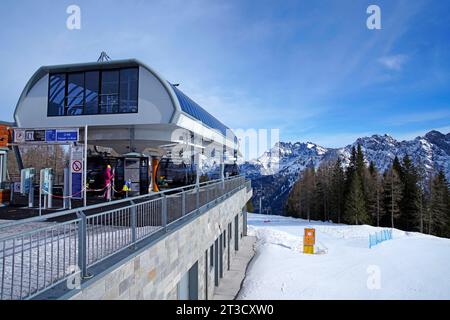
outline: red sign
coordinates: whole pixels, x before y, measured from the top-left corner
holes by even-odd
[[[82,165],[81,161],[75,160],[72,164],[72,168],[73,172],[80,172],[82,169]]]

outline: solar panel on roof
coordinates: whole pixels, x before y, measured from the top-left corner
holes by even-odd
[[[211,128],[219,130],[223,135],[226,135],[228,127],[226,126],[214,117],[180,90],[176,87],[170,84],[174,91],[179,101],[182,111],[188,114]]]

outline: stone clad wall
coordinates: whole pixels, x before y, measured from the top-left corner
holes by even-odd
[[[232,221],[232,239],[223,250],[223,262],[224,274],[227,269],[228,245],[230,244],[230,255],[232,260],[235,254],[234,247],[234,239],[235,217],[239,214],[239,238],[242,232],[242,211],[251,195],[244,187],[228,199],[214,207],[204,214],[170,234],[129,260],[123,263],[107,275],[93,281],[69,299],[177,299],[177,285],[181,278],[198,261],[198,299],[205,299],[206,293],[205,268],[208,268],[208,298],[212,299],[214,291],[214,267],[210,267],[210,247],[223,231],[227,229],[226,236],[228,242],[228,223]],[[208,257],[207,262],[205,257],[206,251]]]

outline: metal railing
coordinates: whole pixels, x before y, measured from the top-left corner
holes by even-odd
[[[167,226],[205,207],[207,208],[223,200],[222,198],[249,186],[243,176],[228,178],[224,181],[218,180],[201,183],[198,187],[194,185],[136,197],[76,209],[18,221],[0,224],[0,300],[29,299],[65,281],[70,277],[81,275],[82,278],[88,277],[87,269],[126,249],[133,249],[135,244],[161,230],[167,232]],[[49,222],[49,220],[58,220],[61,222]]]

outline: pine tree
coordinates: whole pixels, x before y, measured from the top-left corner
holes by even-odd
[[[296,183],[292,191],[290,192],[286,206],[287,213],[292,216],[306,219],[310,220],[314,211],[316,201],[315,201],[317,192],[316,183],[316,176],[314,168],[306,168],[303,172],[300,178]]]
[[[367,198],[368,212],[372,219],[374,225],[380,226],[380,219],[384,212],[384,208],[382,204],[383,186],[382,179],[376,168],[374,163],[371,161],[368,169],[367,176]]]
[[[333,221],[340,223],[343,209],[344,199],[344,190],[343,186],[345,185],[345,176],[344,171],[342,166],[342,162],[339,157],[334,165],[332,174],[331,185],[331,193],[332,191],[331,200],[331,209],[334,213],[334,217]]]
[[[408,155],[403,158],[403,164],[401,168],[403,175],[400,177],[402,181],[402,198],[400,204],[400,209],[401,213],[400,220],[400,226],[403,230],[410,231],[416,230],[418,224],[420,212],[419,205],[421,196],[419,187],[418,174],[416,169]]]
[[[294,185],[290,193],[289,194],[286,204],[286,213],[289,217],[290,216],[298,218],[302,218],[302,210],[301,187],[302,181],[300,178]]]
[[[393,169],[395,170],[398,175],[398,176],[402,181],[403,179],[403,169],[400,162],[399,158],[396,155],[395,157],[392,164]]]
[[[345,213],[344,217],[346,222],[350,224],[359,224],[368,223],[369,219],[366,210],[365,204],[364,197],[361,186],[361,182],[358,174],[355,171],[352,181],[349,192],[348,192],[345,204]]]
[[[363,180],[364,172],[366,168],[364,160],[364,156],[361,145],[359,144],[358,143],[356,154],[356,171],[362,183],[364,182]]]
[[[330,205],[332,193],[331,187],[332,173],[332,167],[330,162],[325,161],[321,163],[317,171],[316,176],[316,206],[317,210],[322,212],[321,220],[325,221],[330,220]]]
[[[345,193],[346,193],[350,190],[351,182],[352,184],[352,179],[356,170],[357,162],[357,155],[355,147],[353,146],[351,151],[350,160],[349,164],[346,171],[346,184]]]
[[[418,215],[417,227],[420,232],[424,234],[425,228],[425,214],[427,210],[428,199],[429,193],[428,182],[429,178],[427,173],[425,167],[422,162],[419,162],[417,167],[418,185],[419,190]]]
[[[402,194],[402,186],[401,181],[399,175],[393,165],[384,175],[384,181],[383,186],[384,190],[385,210],[390,218],[390,224],[393,229],[395,225],[394,222],[399,216],[400,212],[400,208],[399,206]]]
[[[449,192],[447,179],[441,170],[433,179],[431,183],[431,189],[430,202],[428,222],[428,233],[433,234],[439,236],[448,236],[448,229],[450,216],[449,197]]]
[[[311,219],[311,214],[313,209],[315,205],[315,201],[316,182],[315,171],[314,167],[310,168],[307,168],[304,173],[303,182],[303,188],[304,192],[302,198],[304,199],[303,201],[305,205],[306,213],[306,218],[309,222]]]

